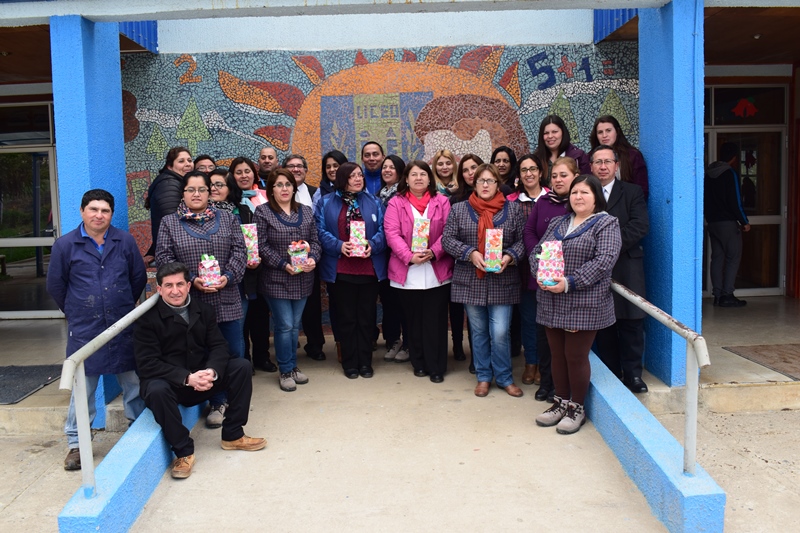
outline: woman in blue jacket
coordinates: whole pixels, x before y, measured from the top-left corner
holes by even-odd
[[[320,276],[328,285],[328,291],[333,290],[342,348],[342,365],[346,376],[352,380],[360,376],[367,378],[373,377],[372,358],[372,348],[377,314],[376,303],[378,292],[378,282],[386,278],[387,268],[386,246],[383,225],[383,207],[379,200],[365,190],[363,173],[360,167],[354,163],[344,163],[337,169],[334,194],[327,195],[318,203],[315,215],[322,252],[320,266]],[[361,257],[353,253],[357,251],[350,239],[351,223],[364,221],[366,244]]]

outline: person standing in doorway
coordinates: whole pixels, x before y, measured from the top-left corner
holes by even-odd
[[[706,171],[704,185],[704,208],[711,245],[711,276],[714,305],[722,307],[744,307],[747,302],[734,296],[734,285],[742,255],[742,233],[750,230],[749,220],[744,212],[738,174],[736,170],[739,165],[739,147],[733,143],[724,143],[720,148],[718,161],[711,164]]]
[[[83,195],[80,208],[82,222],[79,227],[58,239],[53,245],[46,283],[48,291],[65,315],[68,325],[67,356],[71,355],[132,310],[147,282],[145,266],[134,239],[130,234],[111,225],[115,201],[110,193],[101,189],[92,189]],[[115,374],[123,392],[124,415],[131,421],[135,420],[144,409],[144,403],[139,396],[139,380],[135,371],[132,330],[128,328],[85,360],[86,386],[90,423],[95,418],[95,405],[94,398],[100,375]],[[75,392],[73,389],[65,426],[69,450],[63,467],[67,470],[79,470],[81,466],[75,408]]]

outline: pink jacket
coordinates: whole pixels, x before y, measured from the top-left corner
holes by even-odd
[[[404,285],[412,258],[411,245],[414,220],[416,211],[404,195],[396,195],[389,201],[384,218],[384,228],[387,244],[391,250],[388,267],[388,276],[390,280]],[[430,226],[429,247],[434,254],[435,258],[431,263],[435,274],[440,283],[452,278],[454,259],[444,251],[441,242],[442,235],[450,210],[450,204],[448,198],[441,194],[437,194],[431,198],[428,208],[428,217],[431,222]]]

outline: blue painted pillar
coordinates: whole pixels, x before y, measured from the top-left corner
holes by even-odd
[[[59,197],[61,214],[60,233],[65,233],[77,227],[81,220],[79,210],[81,197],[85,191],[95,188],[107,189],[114,197],[116,205],[112,223],[117,228],[128,229],[128,220],[122,106],[122,93],[118,23],[94,23],[77,15],[50,17],[52,71]]]
[[[703,0],[674,0],[660,9],[639,9],[639,55],[641,148],[646,158],[650,175],[649,213],[651,222],[650,233],[645,243],[648,299],[693,329],[701,331],[701,299],[703,208],[703,97],[704,75],[703,36]],[[685,386],[685,340],[652,320],[648,320],[647,330],[646,367],[669,386]]]

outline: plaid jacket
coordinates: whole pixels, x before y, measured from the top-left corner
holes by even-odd
[[[570,215],[554,218],[540,241],[561,240],[565,264],[565,275],[570,283],[568,292],[559,294],[541,290],[537,291],[537,323],[552,328],[572,330],[599,330],[615,323],[614,305],[610,289],[611,272],[621,249],[621,240],[618,219],[606,213],[602,213],[586,221],[569,235],[565,237],[570,221]],[[529,258],[531,272],[535,277],[538,267],[537,254],[541,253],[541,244],[537,244]]]
[[[193,280],[196,277],[201,256],[205,254],[213,255],[219,262],[221,273],[228,277],[228,283],[222,290],[214,293],[202,293],[192,287],[191,296],[210,305],[215,309],[218,322],[226,322],[240,319],[243,315],[240,292],[238,285],[242,280],[245,272],[247,254],[242,231],[236,217],[225,211],[215,210],[216,215],[213,219],[202,224],[192,221],[182,221],[177,213],[163,217],[156,246],[156,265],[160,266],[169,262],[180,261],[189,268]]]
[[[446,222],[442,239],[442,246],[455,260],[451,289],[451,301],[458,303],[481,306],[494,305],[509,305],[519,303],[521,294],[520,277],[517,265],[525,253],[522,235],[524,224],[520,207],[515,202],[506,202],[503,208],[493,218],[495,228],[503,229],[503,253],[511,256],[515,260],[501,274],[489,273],[481,279],[476,276],[476,269],[469,259],[470,254],[477,249],[478,217],[467,200],[453,205]]]
[[[272,298],[299,300],[311,294],[314,280],[314,272],[302,272],[291,276],[284,268],[290,263],[288,248],[293,241],[306,240],[310,246],[309,257],[319,263],[321,252],[312,210],[309,206],[299,205],[299,209],[292,222],[283,212],[279,215],[267,204],[262,204],[256,208],[253,219],[257,226],[260,257],[263,265],[259,275],[258,292]]]

